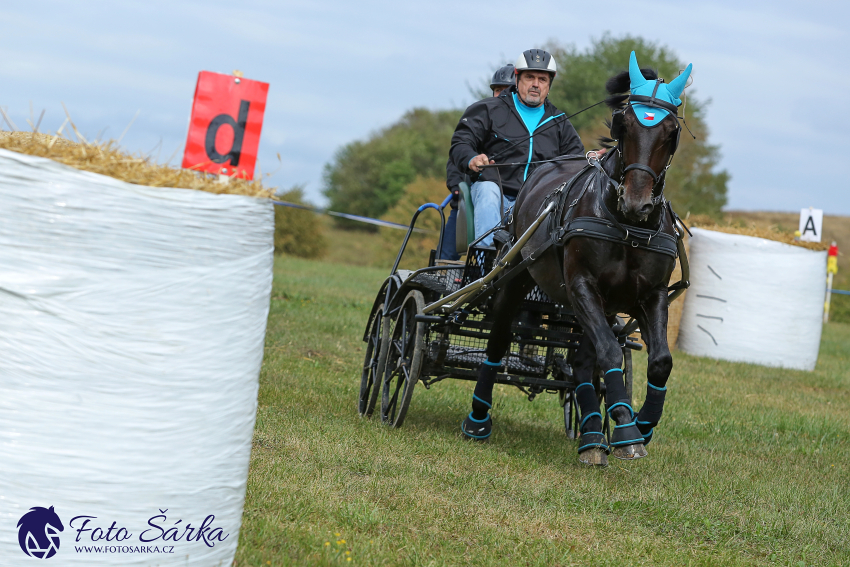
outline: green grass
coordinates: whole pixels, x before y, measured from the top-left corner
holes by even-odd
[[[355,409],[363,351],[362,328],[385,270],[286,258],[277,259],[248,488],[236,565],[842,565],[850,563],[850,376],[850,325],[832,324],[825,327],[817,369],[810,373],[713,361],[676,353],[665,415],[646,458],[636,462],[612,461],[606,470],[589,469],[578,465],[575,442],[566,439],[557,396],[543,394],[530,404],[516,389],[497,387],[493,441],[485,445],[462,441],[458,425],[469,407],[472,383],[447,380],[427,390],[417,386],[404,428],[389,431],[375,419],[359,419]],[[636,393],[644,390],[646,356],[636,353]],[[790,324],[772,331],[793,349],[794,327]]]

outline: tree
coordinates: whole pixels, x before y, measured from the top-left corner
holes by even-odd
[[[676,77],[685,66],[668,48],[651,43],[639,37],[628,36],[617,38],[606,35],[594,41],[586,51],[580,52],[575,47],[552,44],[546,48],[557,59],[558,75],[552,86],[549,98],[560,110],[572,114],[604,99],[607,95],[605,84],[608,78],[627,69],[630,51],[635,50],[640,66],[655,68],[659,75],[669,81]],[[716,171],[720,148],[707,142],[709,132],[705,120],[705,103],[697,99],[689,87],[680,114],[684,110],[688,126],[696,137],[695,141],[684,127],[680,144],[668,173],[665,193],[680,213],[705,214],[718,217],[726,202],[728,175],[727,171]],[[598,138],[609,133],[604,121],[610,117],[610,110],[603,103],[570,119],[588,149],[598,147]]]
[[[355,141],[338,150],[332,162],[324,166],[325,194],[330,199],[330,208],[342,212],[374,217],[379,217],[388,211],[401,197],[406,187],[418,177],[444,178],[451,137],[461,114],[460,110],[431,111],[423,108],[418,108],[407,112],[398,122],[373,134],[367,141]]]
[[[275,206],[275,223],[274,242],[275,254],[285,254],[308,258],[317,258],[322,256],[326,253],[328,245],[322,220],[316,213],[310,211],[282,206]],[[278,195],[279,200],[303,205],[303,191],[300,187],[296,187]]]

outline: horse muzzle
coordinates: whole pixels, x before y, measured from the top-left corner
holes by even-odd
[[[618,188],[618,196],[617,207],[620,212],[622,212],[627,219],[633,222],[641,222],[645,221],[654,209],[651,197],[651,190],[650,193],[650,198],[644,199],[636,199],[628,195],[626,186],[622,183]]]

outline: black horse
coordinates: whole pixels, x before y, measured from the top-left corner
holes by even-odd
[[[678,145],[680,129],[674,104],[655,98],[661,82],[652,70],[642,69],[643,78],[656,84],[651,97],[635,95],[635,69],[631,69],[632,95],[628,95],[630,75],[626,72],[611,78],[605,86],[611,96],[606,101],[613,112],[610,139],[604,139],[609,150],[600,160],[565,160],[540,166],[525,183],[514,206],[514,233],[523,233],[552,201],[558,205],[538,230],[512,265],[524,262],[528,267],[508,282],[493,298],[493,328],[487,346],[487,360],[480,369],[473,399],[473,410],[462,425],[466,436],[486,439],[493,427],[489,415],[494,377],[511,342],[510,326],[525,295],[536,282],[555,302],[571,305],[584,332],[575,360],[576,396],[581,415],[579,459],[586,464],[605,465],[610,451],[618,458],[630,459],[642,457],[662,412],[672,361],[666,338],[668,298],[668,285],[677,254],[678,219],[663,195],[665,172]],[[648,350],[648,386],[645,404],[637,415],[633,410],[624,385],[621,348],[612,329],[617,313],[626,313],[637,319]],[[606,410],[615,424],[609,440],[602,431],[603,422],[592,378],[598,367],[604,374]],[[663,118],[653,127],[644,126],[635,113],[636,100],[658,111]]]

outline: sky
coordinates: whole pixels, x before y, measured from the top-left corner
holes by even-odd
[[[711,132],[709,142],[721,148],[720,168],[730,172],[727,210],[796,211],[804,207],[822,208],[826,214],[850,215],[850,195],[842,150],[850,121],[840,94],[850,92],[850,2],[662,2],[516,2],[283,0],[238,2],[161,0],[80,3],[31,1],[3,4],[0,43],[0,104],[19,129],[28,129],[27,120],[45,112],[40,131],[55,131],[65,118],[62,102],[85,137],[118,138],[138,112],[138,116],[121,142],[126,149],[180,165],[197,75],[202,70],[226,73],[241,69],[245,77],[271,83],[257,161],[269,184],[284,189],[301,184],[309,201],[324,205],[322,171],[340,147],[391,124],[413,107],[436,109],[464,107],[474,101],[469,85],[480,86],[497,66],[514,61],[522,51],[552,41],[582,49],[604,34],[636,35],[665,46],[694,66],[693,96],[710,101],[706,118]]]

